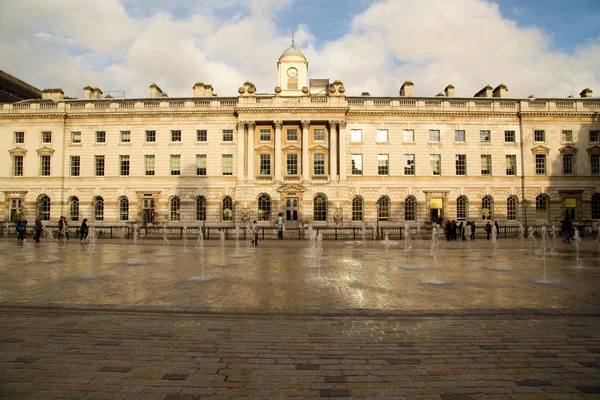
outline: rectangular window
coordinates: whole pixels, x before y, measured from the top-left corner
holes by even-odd
[[[259,140],[261,141],[265,141],[269,142],[270,141],[271,131],[270,129],[260,129]]]
[[[222,157],[222,173],[224,176],[228,176],[232,175],[233,171],[233,155],[231,154],[223,154]]]
[[[441,155],[437,154],[430,154],[430,164],[431,174],[434,176],[440,176],[441,174]]]
[[[13,159],[13,176],[23,176],[23,156],[14,156]]]
[[[120,139],[121,143],[130,143],[131,136],[130,131],[120,131]]]
[[[516,155],[506,155],[506,175],[509,176],[516,176],[516,172],[517,166],[516,161]]]
[[[466,155],[462,154],[457,154],[455,163],[456,173],[457,176],[466,176],[466,166],[467,168],[466,159]]]
[[[223,137],[223,142],[232,142],[233,140],[233,130],[228,129],[222,131]]]
[[[171,142],[180,142],[182,141],[182,137],[181,130],[171,130]]]
[[[260,163],[259,167],[260,175],[264,175],[268,176],[271,175],[270,154],[260,154]]]
[[[128,155],[120,155],[119,160],[120,158],[120,176],[129,176],[130,168],[130,156]]]
[[[490,143],[491,141],[491,134],[489,130],[480,130],[480,142],[485,143]]]
[[[387,154],[378,154],[378,175],[389,175],[389,155]]]
[[[206,142],[207,140],[207,130],[197,130],[197,141],[202,142]]]
[[[206,154],[197,154],[196,157],[196,175],[199,176],[206,176],[207,171],[206,168]]]
[[[287,175],[297,175],[298,173],[298,154],[293,153],[295,154],[287,154],[287,160],[286,162],[287,168],[286,167]]]
[[[378,129],[376,133],[376,136],[377,142],[388,142],[388,130],[382,130]]]
[[[50,176],[50,170],[51,156],[47,155],[44,155],[40,156],[40,175],[43,176]]]
[[[150,143],[155,142],[156,142],[156,131],[154,130],[146,130],[145,133],[146,142]]]
[[[362,130],[358,129],[352,129],[351,132],[351,142],[362,142]]]
[[[405,154],[404,157],[405,162],[404,171],[404,175],[408,175],[413,176],[415,175],[415,155],[413,154]]]
[[[537,142],[545,142],[545,130],[534,130],[534,141]]]
[[[145,175],[148,176],[154,176],[155,174],[155,155],[145,155],[144,157],[144,161]]]
[[[24,144],[24,132],[15,132],[14,135],[14,140],[15,144]]]
[[[562,142],[565,143],[572,143],[573,141],[573,134],[572,130],[562,130]]]
[[[413,142],[415,141],[414,134],[414,130],[403,130],[403,141],[406,142]]]
[[[81,132],[79,131],[73,131],[75,132],[71,132],[71,143],[73,144],[77,144],[81,143]]]
[[[51,143],[52,143],[52,135],[50,131],[43,131],[42,134],[42,143],[46,144]]]
[[[546,173],[546,155],[540,154],[536,154],[535,159],[535,171],[536,175],[545,175]]]
[[[352,175],[362,175],[363,173],[362,160],[362,155],[360,154],[352,154],[351,164],[352,171]]]
[[[75,177],[81,176],[80,175],[80,156],[71,156],[70,159],[70,176]]]
[[[106,141],[106,132],[104,131],[96,131],[96,143],[105,143]]]
[[[465,142],[466,140],[465,130],[455,130],[455,142]]]
[[[314,137],[314,141],[324,141],[325,139],[325,130],[323,129],[314,129],[314,133],[313,131]]]
[[[287,141],[297,141],[298,139],[298,130],[296,129],[286,129],[286,137]]]
[[[506,130],[504,133],[504,139],[505,143],[515,143],[516,139],[515,131],[513,130]]]
[[[574,167],[574,158],[572,154],[563,154],[563,174],[566,175],[573,175]]]
[[[95,156],[95,176],[104,176],[105,174],[105,156]]]
[[[599,142],[600,140],[600,131],[598,130],[591,130],[589,136],[589,141],[592,142]]]
[[[481,175],[484,176],[488,176],[492,175],[492,159],[491,161],[492,156],[490,155],[481,155]]]
[[[177,176],[181,175],[181,155],[177,154],[175,155],[170,155],[170,175],[173,176]]]
[[[313,174],[316,175],[324,175],[325,173],[325,155],[323,154],[314,154],[313,167]]]
[[[600,175],[600,155],[596,154],[592,155],[591,156],[591,174],[595,176]]]
[[[429,130],[429,141],[432,142],[440,142],[440,131],[438,130]]]

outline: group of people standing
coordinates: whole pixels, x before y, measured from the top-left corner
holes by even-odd
[[[470,227],[470,234],[469,239],[474,241],[475,237],[475,221],[467,221],[465,224],[462,220],[459,224],[454,220],[450,220],[445,222],[445,232],[447,241],[456,241],[459,234],[463,242],[467,239],[467,227]],[[496,229],[496,234],[499,235],[499,226],[497,222],[498,221],[494,221],[493,227],[489,220],[485,226],[487,240],[490,240],[492,229]]]
[[[28,221],[24,217],[20,217],[16,225],[17,234],[17,238],[20,242],[26,240],[27,227]],[[69,240],[68,221],[64,216],[61,216],[58,222],[59,229],[57,238],[62,241],[66,237],[67,241]],[[44,227],[41,216],[39,214],[35,220],[34,226],[35,234],[33,240],[39,244]],[[82,242],[87,238],[88,232],[87,219],[84,219],[78,233]]]

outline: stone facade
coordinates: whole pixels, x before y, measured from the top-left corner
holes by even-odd
[[[192,98],[168,98],[156,84],[150,85],[150,97],[142,99],[101,98],[102,90],[86,86],[84,100],[64,99],[59,88],[41,100],[0,105],[0,220],[7,221],[22,214],[32,220],[39,209],[53,223],[63,214],[77,223],[86,217],[93,224],[117,225],[126,223],[225,226],[244,225],[257,218],[263,226],[275,224],[280,211],[290,229],[304,223],[325,226],[371,226],[379,214],[380,226],[405,226],[431,222],[434,218],[475,220],[493,219],[505,224],[557,223],[568,212],[577,221],[600,219],[599,120],[600,100],[584,89],[579,99],[508,99],[506,86],[486,87],[470,98],[455,98],[452,84],[436,97],[413,97],[413,82],[405,82],[398,97],[347,97],[342,82],[334,81],[327,92],[316,95],[306,87],[308,63],[300,51],[293,47],[285,51],[277,64],[279,81],[274,94],[257,94],[255,85],[246,81],[236,97],[216,97],[210,84],[195,83]],[[439,156],[440,173],[433,173],[434,159]]]

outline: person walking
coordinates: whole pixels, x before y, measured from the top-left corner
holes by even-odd
[[[258,246],[258,235],[259,231],[258,227],[257,222],[255,219],[253,222],[253,228],[252,226],[253,234],[254,238],[253,239],[251,242],[252,245],[257,246]]]
[[[67,221],[66,217],[62,217],[63,219],[63,231],[65,238],[66,236],[67,241],[69,241],[68,221]]]
[[[498,239],[500,234],[499,230],[499,226],[497,221],[494,221],[494,228],[496,232],[496,236]]]
[[[38,215],[36,219],[35,218],[35,223],[34,228],[36,233],[34,237],[34,242],[35,240],[38,244],[40,241],[40,239],[43,228],[43,224],[42,222],[41,215]]]
[[[64,237],[64,231],[63,233],[64,227],[63,215],[59,218],[58,225],[58,233],[57,237],[59,241],[62,241]]]
[[[82,242],[87,239],[88,234],[88,230],[87,219],[84,219],[82,222],[80,230],[80,242]]]
[[[490,237],[492,229],[490,222],[488,221],[485,226],[486,236],[487,236],[487,240],[490,240]]]
[[[278,240],[282,240],[283,238],[283,217],[281,211],[278,215]]]
[[[23,217],[20,217],[16,227],[18,235],[18,240],[20,241],[24,241],[25,239],[26,232],[27,222]]]

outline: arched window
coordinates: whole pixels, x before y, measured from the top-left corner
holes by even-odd
[[[73,221],[79,221],[79,200],[78,198],[74,196],[70,198],[69,203],[69,212],[70,220]]]
[[[180,221],[180,201],[179,197],[172,197],[170,200],[170,221],[174,222],[179,221]]]
[[[119,219],[122,221],[128,221],[129,211],[129,202],[127,197],[121,197],[119,201]]]
[[[385,221],[389,220],[390,216],[390,206],[391,206],[389,197],[384,195],[379,198],[376,205],[378,209],[377,214],[379,220],[381,221]]]
[[[204,196],[198,196],[195,201],[196,217],[196,221],[206,221],[206,200]]]
[[[415,221],[416,219],[416,211],[417,201],[415,197],[413,196],[408,196],[405,200],[405,221]]]
[[[492,197],[488,195],[487,195],[483,197],[482,202],[482,219],[487,220],[493,220],[494,216],[494,202]]]
[[[327,221],[327,198],[324,194],[320,193],[314,197],[313,202],[313,221]]]
[[[102,221],[104,218],[104,201],[102,197],[98,196],[96,197],[95,197],[93,201],[94,211],[94,217],[96,221]]]
[[[517,214],[518,200],[517,196],[512,195],[514,196],[509,196],[507,199],[507,220],[512,221],[517,220]]]
[[[547,195],[545,194],[541,194],[536,197],[536,219],[539,220],[547,221],[548,219],[549,203],[549,199]]]
[[[468,199],[466,196],[462,195],[457,198],[457,220],[466,220],[468,217]]]
[[[229,196],[225,196],[222,201],[222,220],[225,221],[233,221],[233,202],[231,197]]]
[[[261,194],[258,198],[257,204],[258,218],[259,221],[269,221],[271,212],[271,197],[267,194]]]
[[[363,221],[363,206],[364,202],[362,197],[360,196],[355,196],[352,200],[352,221]]]
[[[49,197],[46,195],[41,195],[38,199],[37,206],[39,215],[40,215],[42,220],[47,221],[51,220],[50,219],[51,202]]]
[[[591,209],[592,219],[600,219],[600,193],[596,193],[592,196],[591,201]]]

